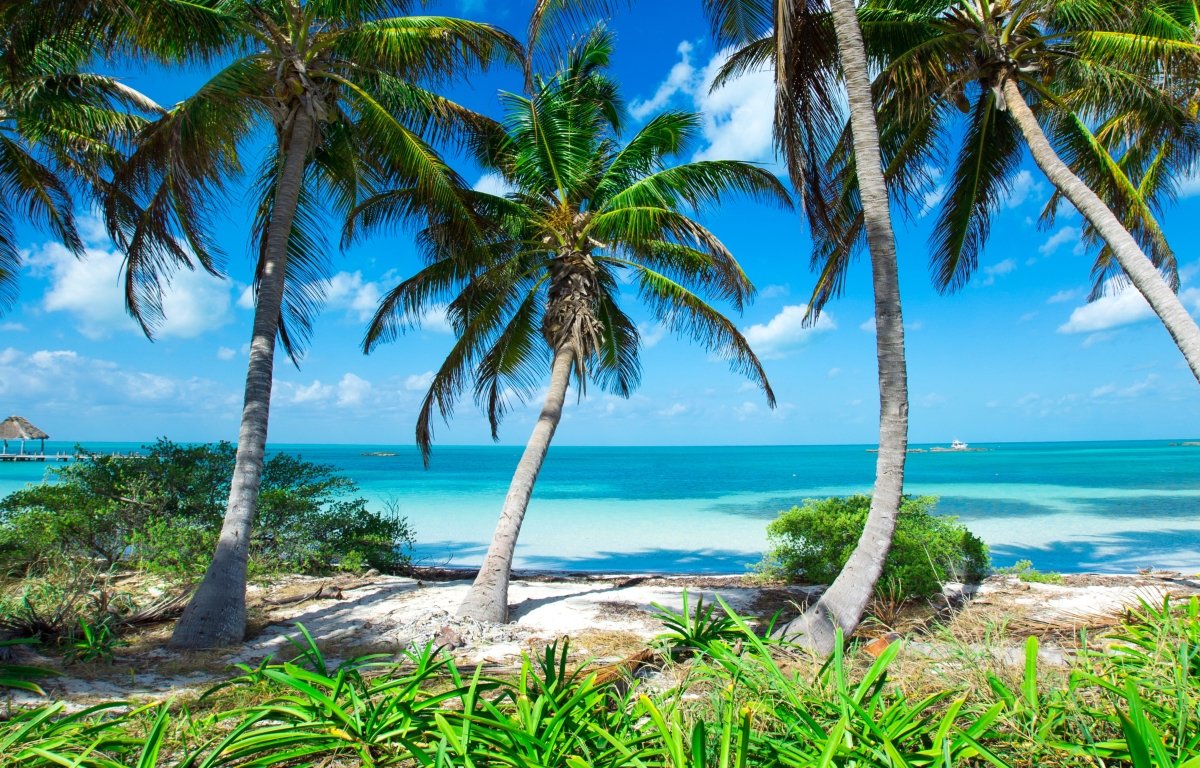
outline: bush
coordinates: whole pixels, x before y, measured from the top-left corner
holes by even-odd
[[[93,457],[49,470],[47,482],[18,491],[0,501],[0,560],[11,570],[23,571],[45,556],[93,559],[107,566],[130,562],[148,570],[191,577],[202,572],[214,550],[224,513],[237,449],[229,443],[182,446],[163,439],[146,448],[147,455],[135,458]],[[393,510],[379,513],[368,510],[364,499],[356,497],[357,485],[330,466],[311,463],[287,454],[275,454],[264,465],[256,526],[250,544],[250,565],[252,573],[285,572],[321,573],[335,569],[372,567],[389,572],[403,568],[408,560],[399,548],[411,545],[412,534],[406,520]]]
[[[973,581],[983,578],[988,570],[987,546],[953,518],[934,514],[935,497],[906,497],[902,501],[892,548],[884,567],[877,589],[896,592],[905,597],[932,595],[939,592],[943,583],[952,580]],[[784,512],[768,526],[770,548],[758,570],[768,577],[830,584],[848,560],[864,528],[870,504],[870,496],[857,495],[805,501],[803,505]]]

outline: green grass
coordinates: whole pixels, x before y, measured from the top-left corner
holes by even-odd
[[[974,648],[974,661],[925,658],[898,642],[873,659],[853,645],[822,661],[754,633],[743,618],[725,610],[718,632],[706,631],[718,617],[699,604],[693,618],[670,617],[666,643],[685,643],[692,653],[667,671],[680,683],[662,694],[598,684],[595,673],[570,665],[567,642],[549,645],[509,678],[490,678],[426,647],[397,659],[373,655],[333,665],[301,627],[295,658],[248,667],[198,701],[130,709],[115,703],[68,715],[61,704],[50,704],[0,720],[0,767],[70,765],[102,767],[214,768],[218,766],[510,766],[514,768],[741,768],[745,766],[810,766],[947,768],[951,766],[1132,766],[1136,768],[1200,768],[1200,602],[1192,601],[1142,606],[1124,625],[1101,637],[1081,637],[1080,649],[1068,668],[1043,669],[1038,638],[1027,637],[1017,667],[977,663],[996,648]]]

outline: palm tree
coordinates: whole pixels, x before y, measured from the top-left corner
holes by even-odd
[[[831,224],[824,158],[836,148],[844,114],[837,91],[840,78],[848,104],[850,143],[858,160],[851,172],[871,260],[880,400],[880,431],[873,496],[863,533],[845,567],[816,603],[780,630],[780,634],[821,654],[832,650],[839,627],[847,636],[857,628],[877,583],[891,545],[902,494],[907,446],[908,414],[907,370],[895,243],[871,89],[868,61],[854,0],[830,0],[828,13],[819,2],[788,2],[784,0],[706,0],[717,39],[744,45],[727,63],[716,85],[748,69],[768,64],[776,75],[775,142],[801,195],[818,245],[836,232]],[[815,320],[820,305],[809,306],[809,318]]]
[[[609,33],[598,28],[571,52],[564,70],[546,82],[535,81],[530,97],[506,94],[506,137],[484,157],[485,165],[501,174],[514,191],[504,197],[478,193],[471,196],[484,237],[469,243],[436,222],[421,233],[428,266],[390,291],[378,309],[363,344],[367,352],[416,323],[431,303],[445,300],[458,339],[432,381],[418,418],[415,437],[428,461],[435,410],[448,419],[455,402],[470,383],[496,434],[512,391],[527,393],[540,384],[548,366],[550,381],[545,404],[514,474],[488,554],[458,614],[480,620],[506,622],[508,583],[516,542],[535,482],[560,419],[571,378],[582,396],[588,383],[628,397],[641,375],[637,326],[621,307],[621,285],[632,282],[650,311],[670,329],[717,352],[762,387],[771,406],[775,400],[761,364],[733,323],[707,302],[711,296],[740,308],[754,290],[738,263],[717,237],[689,214],[736,192],[788,206],[788,195],[770,171],[741,162],[717,161],[669,165],[666,161],[685,152],[701,130],[697,115],[669,111],[652,119],[625,144],[620,141],[622,107],[614,85],[603,73],[613,45]],[[364,207],[364,215],[405,204],[406,194],[381,196]]]
[[[1024,145],[1057,192],[1074,206],[1105,244],[1097,269],[1102,283],[1110,257],[1150,303],[1200,380],[1200,329],[1175,295],[1174,258],[1150,209],[1151,190],[1132,180],[1150,168],[1136,150],[1120,164],[1105,147],[1126,146],[1139,119],[1161,127],[1173,124],[1185,142],[1171,145],[1186,150],[1181,166],[1195,157],[1195,118],[1169,92],[1180,87],[1165,64],[1184,56],[1193,60],[1198,50],[1190,35],[1164,34],[1152,3],[1146,13],[1126,12],[1116,4],[1098,0],[881,0],[867,3],[861,11],[869,45],[882,67],[874,87],[884,125],[889,176],[897,190],[919,190],[926,168],[939,166],[940,150],[950,134],[963,136],[931,240],[934,282],[945,291],[959,288],[971,278],[990,229],[990,219],[1011,186]],[[827,239],[826,281],[818,289],[817,305],[834,292],[859,227],[851,173],[844,172],[834,230],[838,234]],[[1094,190],[1060,157],[1052,142],[1093,182]],[[839,161],[844,169],[856,167],[853,157],[844,153]],[[965,129],[952,118],[960,111],[966,115]],[[1168,80],[1167,89],[1153,82],[1153,76]],[[1145,22],[1147,14],[1156,16],[1154,26]],[[1130,229],[1147,245],[1148,256]],[[1096,190],[1114,202],[1109,208]]]
[[[322,235],[326,211],[345,217],[372,189],[405,187],[414,208],[458,211],[462,182],[433,151],[428,139],[456,135],[479,142],[493,124],[426,89],[456,73],[519,56],[520,45],[491,26],[444,17],[399,16],[416,3],[405,0],[147,0],[141,26],[128,34],[168,61],[225,61],[211,79],[144,131],[105,208],[109,225],[126,253],[126,302],[149,334],[160,312],[160,282],[173,267],[214,264],[219,254],[205,226],[205,216],[228,181],[241,176],[240,148],[256,138],[269,137],[270,149],[253,189],[258,201],[252,233],[257,246],[256,305],[234,475],[218,546],[203,580],[174,631],[173,647],[199,648],[240,642],[244,633],[247,548],[255,513],[266,441],[276,337],[293,360],[302,349],[321,296],[326,247]]]
[[[145,122],[141,115],[159,110],[153,102],[113,78],[81,71],[100,51],[94,31],[78,13],[55,13],[39,4],[16,3],[0,9],[0,239],[0,308],[8,309],[15,299],[21,258],[14,226],[22,218],[49,231],[79,257],[86,249],[77,229],[73,189],[82,189],[89,198],[96,199],[131,138]]]

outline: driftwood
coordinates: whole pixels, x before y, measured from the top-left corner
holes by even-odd
[[[648,665],[656,663],[661,660],[661,654],[656,650],[647,648],[616,663],[599,668],[596,672],[595,683],[596,687],[611,685],[623,695],[628,689],[629,683],[642,668]]]
[[[172,620],[180,616],[193,594],[190,590],[172,597],[168,597],[124,617],[119,617],[119,623],[129,626],[157,623]]]
[[[268,605],[279,606],[295,604],[314,599],[327,599],[340,600],[344,599],[343,591],[341,587],[329,584],[323,584],[314,591],[286,597],[274,598],[270,597],[264,598],[263,602]]]

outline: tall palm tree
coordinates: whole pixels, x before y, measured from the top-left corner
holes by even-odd
[[[1122,163],[1113,160],[1110,148],[1127,145],[1138,120],[1173,126],[1185,141],[1171,146],[1187,150],[1181,166],[1189,165],[1196,148],[1195,118],[1169,91],[1187,86],[1172,77],[1170,61],[1195,56],[1198,48],[1189,35],[1164,34],[1151,2],[1145,14],[1102,0],[870,0],[861,10],[870,50],[879,57],[880,73],[875,84],[879,112],[886,127],[889,174],[897,190],[919,190],[926,169],[940,165],[941,148],[952,134],[962,137],[933,233],[931,257],[935,283],[945,291],[962,287],[974,272],[994,215],[1018,171],[1022,149],[1027,148],[1060,197],[1072,203],[1105,245],[1097,270],[1103,282],[1110,257],[1151,305],[1200,380],[1200,329],[1175,295],[1174,258],[1150,209],[1150,191],[1132,180],[1149,168],[1136,151]],[[834,236],[827,239],[826,281],[818,288],[817,305],[834,293],[859,227],[851,173],[843,172]],[[1092,185],[1076,174],[1055,149],[1056,143]],[[843,169],[855,168],[854,157],[844,153],[839,161]],[[965,113],[965,129],[954,117]]]
[[[727,62],[716,85],[746,70],[766,65],[774,71],[776,92],[774,133],[777,148],[786,160],[793,183],[801,193],[817,244],[832,234],[824,159],[836,146],[845,113],[838,94],[839,80],[844,89],[849,116],[849,141],[858,160],[852,171],[872,268],[880,405],[880,435],[872,500],[864,530],[847,564],[817,602],[779,631],[784,636],[822,654],[832,650],[839,627],[847,635],[855,631],[873,594],[892,542],[902,494],[907,447],[908,413],[907,370],[895,243],[872,95],[869,66],[854,0],[830,0],[827,12],[820,0],[705,0],[717,39],[743,45]],[[815,318],[820,307],[810,305],[810,318]]]
[[[633,283],[647,307],[668,328],[728,358],[732,367],[761,385],[771,406],[775,400],[762,366],[736,326],[707,301],[716,297],[740,309],[754,288],[726,246],[690,215],[734,192],[788,206],[788,195],[770,171],[741,162],[717,161],[669,165],[669,160],[685,153],[701,131],[699,116],[673,111],[656,116],[624,144],[620,138],[622,107],[614,84],[603,73],[612,49],[611,35],[599,28],[573,50],[562,73],[535,85],[529,98],[506,93],[506,136],[482,159],[514,189],[504,197],[475,192],[470,198],[481,222],[482,238],[470,243],[436,222],[420,234],[428,266],[390,291],[375,315],[363,344],[367,352],[414,324],[431,302],[445,301],[458,338],[431,384],[418,416],[416,439],[428,460],[435,410],[446,418],[469,383],[496,433],[512,392],[527,393],[537,387],[549,367],[550,380],[544,406],[513,477],[488,554],[458,614],[485,621],[507,621],[507,587],[517,539],[536,479],[559,421],[572,377],[582,395],[588,383],[627,397],[640,379],[639,338],[636,325],[621,307],[621,285]],[[383,195],[364,206],[364,216],[405,205],[407,194]]]
[[[114,78],[82,71],[101,52],[93,28],[85,24],[79,8],[57,12],[36,2],[0,6],[0,308],[7,309],[15,301],[21,256],[14,225],[21,219],[46,229],[76,255],[82,257],[85,247],[77,228],[74,191],[82,190],[89,199],[97,200],[132,137],[145,122],[143,114],[159,111],[156,104]]]
[[[503,59],[516,60],[521,48],[510,37],[487,25],[443,17],[401,16],[416,3],[405,0],[147,0],[142,27],[130,32],[131,40],[154,43],[152,52],[168,60],[223,62],[212,78],[145,131],[106,208],[109,224],[127,255],[126,304],[149,334],[160,312],[160,287],[164,274],[177,266],[214,265],[218,253],[204,220],[226,184],[241,175],[240,149],[265,133],[270,147],[253,189],[258,201],[252,230],[259,256],[255,275],[256,303],[235,469],[225,517],[214,558],[173,634],[173,647],[199,648],[240,642],[244,634],[247,549],[260,483],[267,431],[276,337],[294,360],[307,338],[310,319],[319,305],[327,248],[322,236],[325,212],[344,217],[369,193],[380,188],[408,188],[412,207],[461,212],[460,179],[443,162],[427,140],[450,135],[481,141],[493,124],[426,89],[450,76]]]

